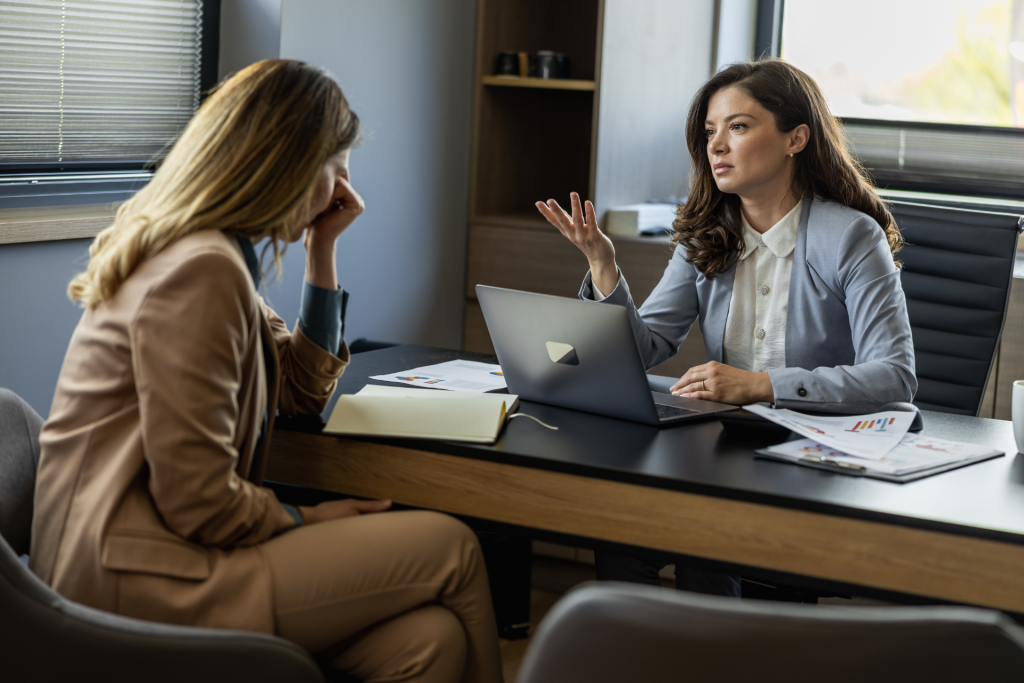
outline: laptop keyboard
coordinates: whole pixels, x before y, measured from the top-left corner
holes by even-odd
[[[698,413],[701,411],[657,403],[655,405],[659,419],[670,418],[690,414]]]

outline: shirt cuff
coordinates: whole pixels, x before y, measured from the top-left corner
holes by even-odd
[[[295,506],[285,503],[280,504],[290,516],[295,520],[296,526],[303,526],[303,519],[301,514]]]
[[[348,293],[340,288],[334,291],[318,287],[304,280],[300,304],[299,325],[303,333],[312,341],[335,356],[339,353],[344,333],[344,319],[347,306]]]
[[[601,301],[609,297],[607,295],[603,294],[597,286],[591,277],[591,287],[594,301]],[[619,288],[618,287],[619,281],[621,278],[621,272],[617,267],[617,276],[615,289]]]

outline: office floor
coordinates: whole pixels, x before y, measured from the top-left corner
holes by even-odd
[[[578,585],[595,579],[593,566],[588,564],[538,555],[534,555],[532,571],[531,611],[530,618],[532,634],[546,614],[567,591]],[[514,683],[532,638],[500,641],[505,683]],[[871,606],[885,606],[893,604],[884,602],[855,597],[851,600],[839,598],[825,598],[820,600],[820,604]],[[662,576],[671,576],[671,569]],[[670,585],[668,581],[662,581],[666,586]]]

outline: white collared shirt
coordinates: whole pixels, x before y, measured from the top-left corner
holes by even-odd
[[[759,372],[786,367],[785,352],[785,338],[789,288],[794,250],[798,235],[803,199],[787,215],[762,235],[757,232],[742,218],[744,247],[737,264],[723,342],[723,363],[740,369]]]

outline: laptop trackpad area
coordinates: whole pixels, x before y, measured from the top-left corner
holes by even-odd
[[[696,413],[710,413],[736,409],[735,406],[697,399],[676,396],[666,393],[656,391],[652,391],[651,394],[655,404],[659,411],[659,416],[662,416],[662,406],[684,409],[689,412]],[[678,412],[674,414],[683,414]]]
[[[659,420],[671,419],[690,415],[701,414],[702,411],[676,406],[659,403],[654,403]]]

